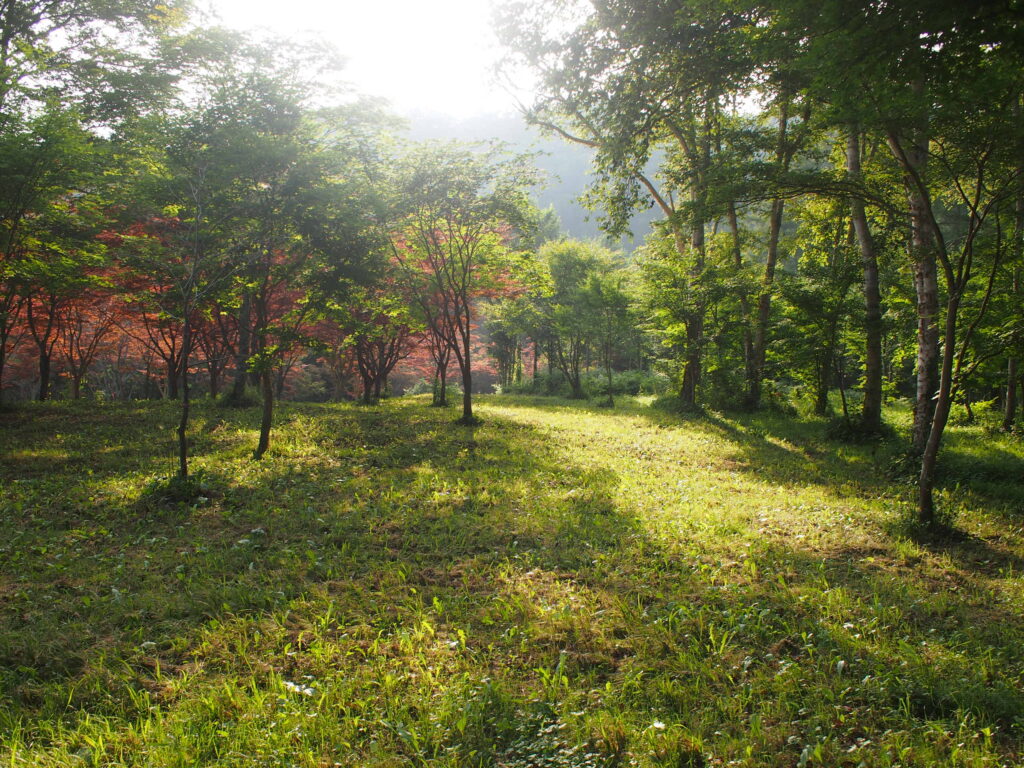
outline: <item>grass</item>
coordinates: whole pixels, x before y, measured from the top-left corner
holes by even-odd
[[[1011,766],[1024,760],[1024,445],[970,426],[952,429],[939,501],[962,535],[937,541],[914,535],[905,525],[913,488],[884,473],[898,445],[840,445],[823,440],[824,424],[775,415],[678,417],[626,398],[616,411],[550,399],[480,398],[481,426],[455,426],[455,414],[413,397],[371,407],[284,405],[270,455],[251,461],[259,417],[255,411],[199,406],[192,446],[203,494],[184,504],[159,492],[174,467],[174,404],[28,406],[0,415],[0,761],[9,766],[648,766]]]

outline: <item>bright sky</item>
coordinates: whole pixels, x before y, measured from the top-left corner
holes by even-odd
[[[441,112],[455,118],[514,111],[513,99],[493,82],[492,67],[500,52],[490,21],[492,0],[299,0],[207,0],[226,26],[242,29],[266,29],[277,35],[314,32],[335,45],[348,60],[345,77],[359,92],[389,99],[395,111],[408,115],[418,112]]]

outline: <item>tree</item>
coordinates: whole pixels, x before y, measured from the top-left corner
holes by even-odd
[[[502,284],[509,272],[513,227],[527,224],[529,207],[525,191],[535,178],[524,157],[509,157],[499,148],[474,148],[452,144],[424,145],[406,156],[398,189],[406,205],[393,252],[421,306],[426,302],[435,321],[429,325],[446,336],[460,369],[463,391],[462,424],[477,423],[472,410],[472,343],[477,320],[477,301]]]
[[[695,3],[643,4],[613,1],[582,9],[574,3],[512,2],[503,7],[499,22],[505,40],[515,51],[514,63],[526,65],[540,77],[540,96],[526,112],[527,119],[562,137],[593,148],[599,177],[590,199],[605,209],[604,225],[614,234],[626,230],[631,212],[654,204],[663,214],[665,235],[675,250],[674,263],[686,268],[677,272],[682,335],[674,345],[683,359],[680,381],[680,401],[689,408],[696,404],[702,375],[706,316],[705,293],[699,289],[707,264],[707,225],[733,205],[726,195],[712,195],[712,180],[724,148],[730,103],[740,87],[754,82],[752,38],[765,17],[752,7],[724,8]],[[787,133],[789,107],[794,95],[788,91],[777,99],[782,118],[778,123],[777,162],[787,167],[796,146]],[[765,288],[759,300],[759,317],[767,315],[782,208],[780,201],[772,205],[772,232]],[[757,376],[757,347],[748,349],[748,372]],[[559,24],[550,24],[552,10],[563,13]]]
[[[582,293],[583,306],[591,322],[593,339],[598,350],[607,376],[607,406],[614,407],[612,366],[615,354],[628,334],[629,328],[629,297],[625,290],[624,275],[614,271],[603,271],[589,276]]]

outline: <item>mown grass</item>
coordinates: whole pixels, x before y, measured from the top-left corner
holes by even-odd
[[[884,472],[899,445],[849,446],[824,441],[824,425],[775,415],[678,417],[632,399],[615,411],[562,401],[494,396],[480,400],[481,427],[457,427],[453,414],[412,398],[375,406],[284,406],[271,454],[253,463],[257,413],[201,406],[194,425],[194,462],[207,492],[191,505],[162,499],[159,478],[173,472],[173,404],[31,406],[0,415],[0,755],[4,765],[261,766],[933,766],[1010,766],[1024,761],[1024,446],[966,426],[952,431],[940,501],[961,534],[936,541],[905,527],[912,488]]]

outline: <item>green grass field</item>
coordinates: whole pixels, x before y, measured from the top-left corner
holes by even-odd
[[[159,479],[173,473],[175,404],[28,406],[0,415],[0,764],[7,766],[504,766],[1007,766],[1024,764],[1024,451],[1021,441],[962,426],[951,431],[938,501],[961,535],[924,539],[906,525],[914,488],[885,472],[899,446],[848,446],[824,440],[824,425],[775,415],[678,417],[633,400],[614,411],[554,400],[490,397],[478,402],[484,425],[468,429],[417,397],[372,407],[285,405],[270,455],[253,463],[258,414],[201,404],[194,423],[194,466],[209,489],[191,506],[162,498]]]

